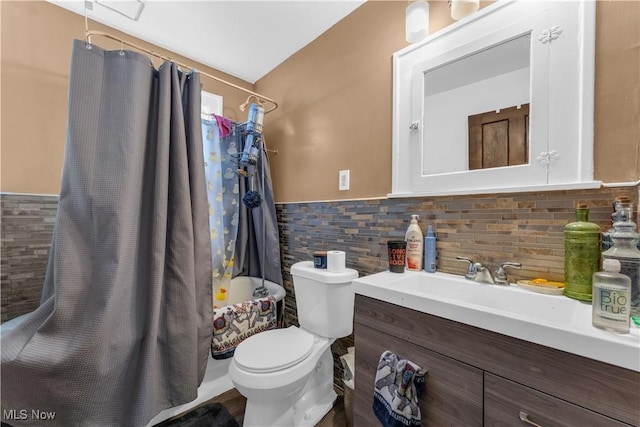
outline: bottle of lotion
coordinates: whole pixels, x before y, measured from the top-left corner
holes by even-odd
[[[412,215],[411,221],[406,233],[405,238],[407,244],[406,251],[406,261],[408,269],[414,271],[420,271],[422,268],[423,248],[424,240],[423,234],[418,224],[418,215]]]

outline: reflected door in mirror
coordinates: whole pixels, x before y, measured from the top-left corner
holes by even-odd
[[[469,117],[490,111],[503,110],[507,107],[532,104],[530,92],[531,69],[530,65],[531,51],[531,34],[526,32],[468,55],[462,55],[442,65],[432,67],[423,72],[422,85],[424,93],[422,114],[423,131],[421,144],[423,148],[422,175],[429,175],[460,172],[479,168],[469,168],[469,148],[470,144],[468,130]],[[502,127],[495,125],[492,129],[499,133]],[[507,160],[501,166],[508,166]],[[495,157],[489,154],[490,160]]]
[[[529,103],[499,110],[468,116],[469,148],[469,170],[528,164],[528,141]]]

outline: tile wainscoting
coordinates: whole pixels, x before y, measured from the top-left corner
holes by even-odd
[[[498,263],[505,261],[522,262],[522,269],[509,271],[510,280],[539,277],[563,281],[564,253],[563,229],[566,224],[575,220],[575,204],[585,202],[589,208],[589,220],[600,225],[603,232],[611,226],[612,201],[616,196],[625,195],[638,205],[638,186],[630,187],[611,187],[594,190],[587,190],[421,198],[409,198],[276,204],[279,228],[284,285],[286,289],[284,325],[297,324],[295,297],[290,271],[291,265],[299,261],[313,259],[312,252],[316,250],[341,250],[347,253],[347,267],[356,269],[363,276],[385,270],[388,266],[386,244],[388,240],[403,239],[412,214],[420,215],[419,223],[424,233],[429,223],[437,234],[437,271],[464,275],[467,266],[465,262],[456,261],[456,256],[465,256],[487,264],[494,273]],[[341,385],[342,369],[337,355],[345,354],[349,346],[353,345],[353,336],[335,341],[334,348],[336,384]]]
[[[4,322],[20,315],[34,310],[39,306],[43,282],[45,274],[59,197],[47,195],[7,194],[0,194],[1,223],[0,264],[0,321]]]
[[[574,207],[577,202],[585,202],[590,208],[589,218],[604,230],[609,229],[612,201],[616,196],[625,195],[638,205],[638,186],[628,187],[612,187],[590,190],[421,198],[380,199],[349,201],[291,203],[276,205],[279,228],[284,285],[286,290],[284,321],[285,326],[297,324],[295,297],[290,271],[291,264],[304,260],[312,260],[313,250],[344,250],[347,254],[347,266],[356,269],[363,276],[387,269],[386,241],[393,239],[403,239],[411,214],[420,214],[420,225],[423,230],[431,223],[437,235],[438,271],[464,275],[466,264],[455,260],[455,256],[466,256],[488,264],[494,272],[497,263],[504,261],[522,262],[522,270],[510,270],[510,279],[541,277],[557,280],[563,280],[563,227],[575,218]],[[58,196],[1,194],[1,318],[3,322],[36,308],[39,304],[58,201]],[[342,371],[337,355],[345,354],[347,347],[353,345],[353,337],[337,340],[334,347],[337,384],[341,385]]]

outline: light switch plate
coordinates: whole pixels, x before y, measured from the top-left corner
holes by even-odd
[[[343,171],[339,171],[339,191],[344,191],[349,190],[350,184],[350,170],[341,170]]]

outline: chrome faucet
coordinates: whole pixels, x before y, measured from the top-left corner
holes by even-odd
[[[521,268],[521,263],[511,262],[504,262],[500,264],[496,274],[495,280],[495,284],[504,285],[510,285],[505,271],[505,267]]]
[[[461,261],[465,261],[469,263],[467,271],[465,275],[466,279],[481,283],[486,283],[493,284],[495,283],[490,271],[483,263],[475,262],[469,258],[457,256],[456,259]]]
[[[504,262],[500,264],[496,273],[495,280],[492,276],[489,268],[482,264],[483,263],[475,262],[469,258],[457,256],[456,259],[461,261],[465,261],[469,263],[465,278],[476,282],[503,285],[510,285],[505,270],[506,267],[517,268],[521,268],[521,263],[511,262]]]

